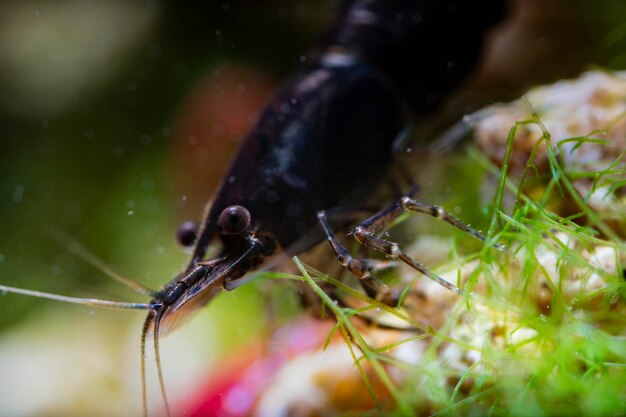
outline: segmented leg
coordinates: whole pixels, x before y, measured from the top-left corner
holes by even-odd
[[[437,275],[401,250],[398,244],[376,236],[378,232],[405,211],[427,214],[440,219],[480,240],[485,241],[486,237],[478,231],[465,224],[438,206],[424,204],[413,199],[411,193],[389,207],[366,220],[353,229],[352,234],[359,242],[382,252],[392,258],[402,261],[441,285],[461,295],[462,290]],[[504,249],[504,245],[495,244],[496,249]]]
[[[444,210],[439,206],[422,203],[414,199],[410,196],[405,196],[400,200],[400,204],[403,209],[415,213],[423,213],[442,220],[478,239],[484,242],[486,238],[481,232],[467,225]],[[499,243],[495,243],[493,247],[500,250],[506,251],[506,247]]]
[[[374,270],[381,269],[389,266],[389,261],[385,261],[372,259],[354,258],[336,237],[328,222],[326,212],[321,210],[317,215],[318,219],[331,246],[339,262],[358,278],[363,279],[370,278],[371,274]]]
[[[317,215],[318,219],[331,246],[339,262],[358,278],[359,278],[363,288],[367,295],[372,298],[380,298],[380,290],[385,285],[372,277],[372,273],[390,266],[394,263],[386,260],[381,260],[361,258],[354,258],[336,237],[328,221],[327,211],[320,211]],[[388,302],[393,304],[393,300]]]
[[[376,236],[378,232],[388,225],[401,214],[406,211],[414,213],[423,213],[440,219],[482,241],[486,240],[485,236],[477,230],[467,225],[444,210],[440,207],[422,203],[414,199],[417,189],[415,189],[392,205],[367,219],[354,228],[351,233],[360,243],[384,253],[391,258],[405,263],[434,281],[456,293],[462,294],[462,290],[437,275],[425,266],[418,262],[401,249],[398,244]],[[327,213],[321,210],[318,214],[318,219],[340,263],[356,276],[362,279],[363,286],[367,293],[374,298],[377,290],[377,282],[371,278],[371,272],[382,267],[386,266],[385,261],[380,261],[369,259],[354,258],[338,240],[328,222]],[[499,243],[492,245],[497,249],[506,251],[505,246]]]

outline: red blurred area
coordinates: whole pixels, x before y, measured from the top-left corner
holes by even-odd
[[[269,340],[249,345],[237,352],[230,354],[226,360],[208,372],[205,382],[191,394],[188,400],[179,407],[180,414],[192,417],[241,417],[253,414],[257,402],[280,368],[294,358],[306,352],[322,349],[324,343],[332,328],[333,323],[327,320],[323,321],[306,318],[295,321],[277,331]]]
[[[274,86],[271,78],[260,70],[241,64],[229,64],[228,66],[216,69],[204,76],[191,91],[178,116],[172,143],[172,152],[171,177],[175,184],[175,189],[180,190],[181,194],[174,197],[180,202],[182,218],[199,218],[201,210],[218,186],[241,140],[255,121],[264,104],[269,98]]]

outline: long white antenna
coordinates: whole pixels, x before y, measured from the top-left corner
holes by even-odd
[[[19,294],[24,295],[64,302],[85,305],[95,306],[115,309],[134,310],[149,310],[152,305],[145,303],[140,303],[126,302],[89,298],[84,298],[72,297],[49,293],[12,287],[8,286],[0,285],[0,292]]]

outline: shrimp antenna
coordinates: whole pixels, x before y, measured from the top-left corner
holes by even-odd
[[[83,260],[107,276],[139,294],[155,297],[157,291],[141,284],[131,279],[125,277],[116,272],[103,261],[81,244],[77,240],[61,229],[53,228],[49,231],[50,236],[57,241],[65,246],[70,252]]]
[[[152,305],[150,313],[146,319],[143,326],[141,336],[141,385],[142,393],[143,417],[147,417],[148,413],[147,410],[146,377],[145,365],[146,359],[146,344],[147,338],[151,325],[153,326],[154,346],[156,364],[160,388],[166,411],[167,417],[171,417],[171,413],[165,387],[160,356],[159,339],[159,330],[160,324],[164,311],[162,305]],[[161,307],[157,310],[155,310],[156,307]]]
[[[146,340],[147,336],[153,316],[152,317],[153,311],[151,311],[148,315],[144,323],[141,334],[141,340],[140,347],[141,353],[141,380],[142,402],[143,417],[147,417],[147,404],[146,381],[146,370],[145,366],[146,356]]]
[[[40,298],[64,302],[84,305],[101,307],[124,310],[148,310],[151,308],[151,304],[116,301],[92,298],[86,298],[72,297],[49,293],[12,287],[3,285],[0,285],[0,292],[19,294]]]
[[[163,315],[164,310],[160,309],[157,313],[154,324],[154,332],[153,330],[155,357],[156,363],[158,376],[161,392],[165,407],[167,417],[171,417],[170,409],[165,387],[160,357],[159,340],[159,331],[161,319]]]

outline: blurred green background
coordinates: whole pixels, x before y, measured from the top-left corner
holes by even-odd
[[[62,229],[91,250],[118,272],[158,289],[175,275],[186,261],[187,256],[173,240],[177,225],[188,218],[198,219],[249,120],[271,93],[273,85],[299,64],[302,54],[324,24],[331,10],[329,2],[205,2],[196,6],[152,1],[3,1],[0,8],[0,279],[3,284],[69,295],[144,301],[73,255],[50,235]],[[144,313],[105,311],[10,295],[0,297],[0,415],[126,415],[139,413],[139,333]],[[263,331],[262,303],[253,286],[245,287],[226,302],[219,302],[186,338],[182,332],[177,337],[198,354],[178,350],[175,370],[164,370],[172,388],[188,357],[190,372],[203,369],[202,360],[212,361],[212,354],[251,339]],[[194,159],[194,150],[207,144],[203,153],[209,160]],[[159,404],[159,394],[151,391],[151,400]],[[222,96],[233,103],[221,107]],[[163,354],[166,359],[169,351],[165,340]],[[240,104],[244,114],[236,114]]]
[[[241,136],[277,82],[296,68],[332,14],[334,1],[210,1],[192,5],[181,2],[80,0],[13,0],[0,4],[0,283],[68,295],[142,301],[72,254],[51,237],[51,230],[64,230],[118,271],[156,289],[173,277],[187,258],[173,241],[177,224],[189,218],[198,220]],[[13,295],[0,296],[0,407],[8,415],[51,415],[76,409],[103,416],[112,410],[105,405],[100,408],[84,396],[102,387],[102,375],[81,366],[70,347],[90,349],[89,338],[118,347],[117,356],[102,352],[110,361],[130,353],[137,362],[141,313],[106,312]],[[493,51],[470,90],[478,85],[489,100],[513,97],[529,85],[575,74],[592,65],[615,69],[626,68],[626,3],[618,1],[519,1],[507,27],[499,32]],[[211,358],[263,331],[266,299],[252,284],[222,298],[180,339],[198,353],[189,355],[189,369],[203,352]],[[33,380],[46,373],[40,368],[65,359],[94,377],[92,382],[65,402],[50,390],[50,398],[34,389]],[[139,407],[138,366],[120,362],[103,385],[118,398],[125,396],[132,407]],[[464,184],[451,185],[441,198],[447,200],[464,188]],[[427,195],[438,195],[430,178],[424,180]],[[66,367],[52,368],[58,382],[63,378]],[[129,394],[119,379],[127,378],[134,387]],[[84,362],[95,362],[98,352]],[[40,349],[27,353],[24,346]]]
[[[330,11],[313,2],[302,2],[298,6],[265,1],[242,4],[215,1],[196,8],[156,2],[63,1],[59,2],[4,2],[0,16],[0,104],[0,216],[2,223],[0,248],[3,283],[65,293],[77,293],[101,284],[101,278],[90,280],[94,273],[48,235],[49,228],[61,228],[125,273],[157,288],[167,281],[185,259],[173,241],[177,224],[188,216],[199,220],[206,201],[210,198],[218,177],[196,187],[184,184],[194,180],[195,172],[178,174],[192,165],[176,148],[189,139],[179,134],[187,127],[176,125],[196,86],[213,77],[219,94],[230,95],[229,85],[220,86],[220,73],[249,68],[239,84],[256,83],[255,73],[265,81],[260,104],[269,96],[271,84],[294,68]],[[19,299],[0,304],[1,326],[8,326],[32,310],[33,300]],[[220,150],[224,145],[216,141],[216,152],[225,165],[231,155]],[[216,129],[225,123],[208,114]]]

